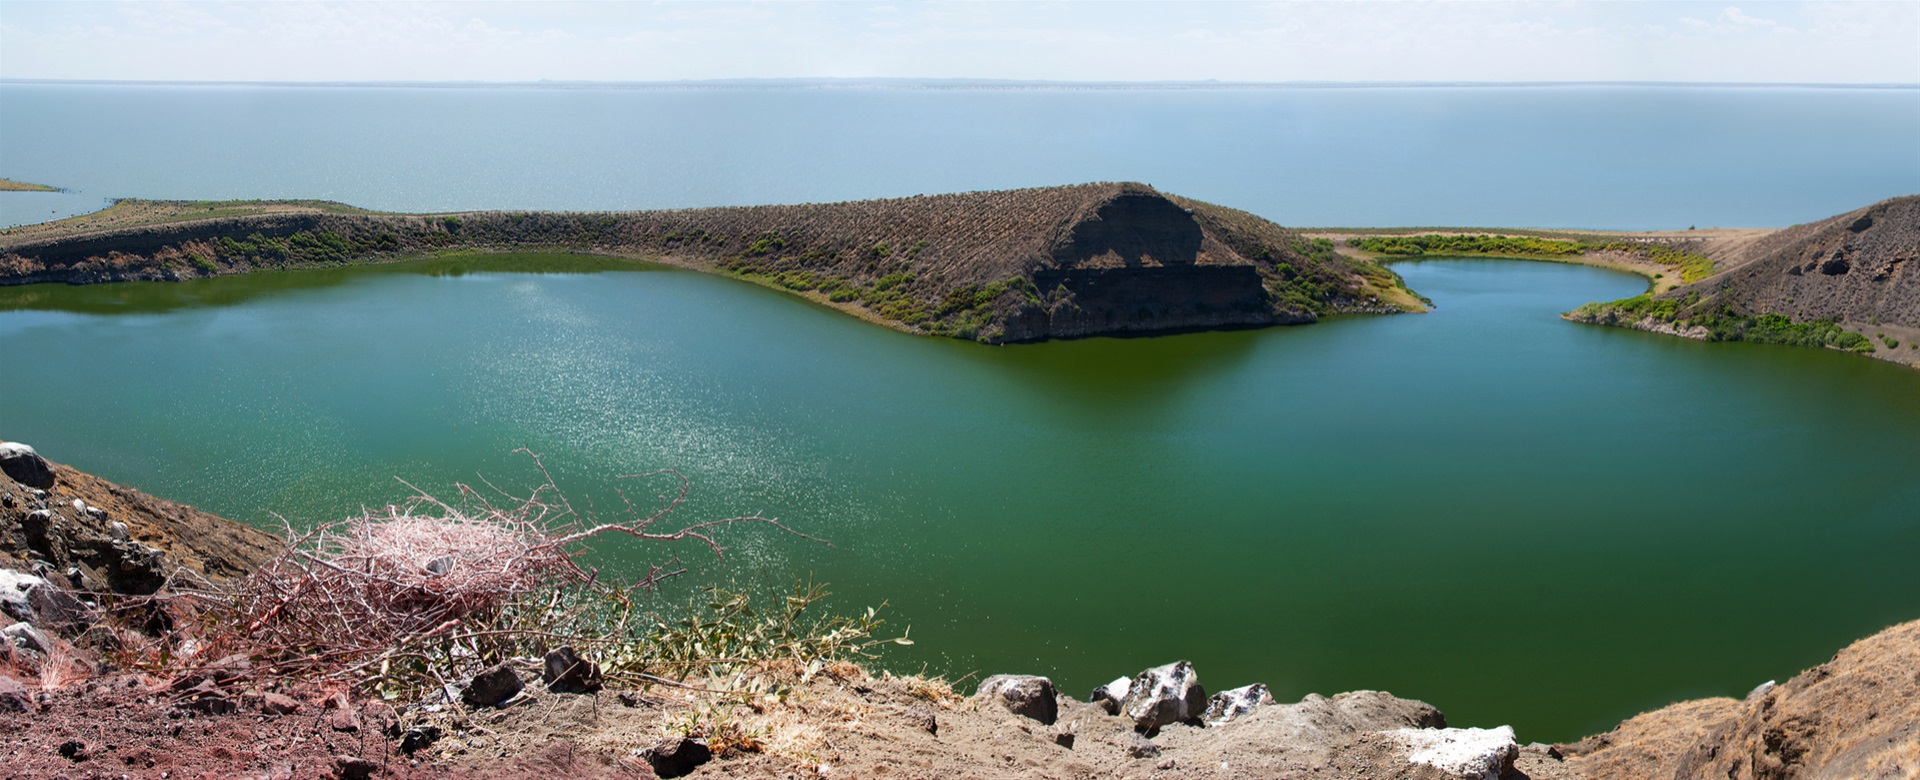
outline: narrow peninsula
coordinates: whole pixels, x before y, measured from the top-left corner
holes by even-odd
[[[0,232],[0,284],[184,279],[254,270],[396,260],[434,252],[554,249],[637,259],[730,276],[787,291],[897,330],[997,343],[1102,335],[1306,323],[1333,313],[1420,311],[1422,303],[1394,273],[1375,261],[1341,255],[1330,241],[1312,239],[1245,212],[1163,193],[1137,182],[1097,184],[819,204],[629,212],[482,212],[425,215],[380,213],[319,201],[178,202],[123,200],[101,213]]]

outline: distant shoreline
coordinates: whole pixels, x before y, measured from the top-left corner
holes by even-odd
[[[41,184],[17,181],[0,177],[0,192],[59,192],[64,191],[59,188]]]
[[[1520,81],[1300,81],[1278,82],[1184,81],[1131,82],[893,78],[737,79],[658,81],[557,81],[505,82],[465,81],[322,81],[154,80],[15,78],[0,78],[0,85],[160,87],[321,88],[623,90],[807,90],[832,89],[1102,91],[1221,90],[1454,89],[1575,89],[1579,88],[1920,90],[1920,83],[1577,81],[1524,82]]]

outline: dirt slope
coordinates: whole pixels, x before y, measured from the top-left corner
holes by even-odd
[[[1827,662],[1774,687],[1757,690],[1743,701],[1713,699],[1681,703],[1629,720],[1612,731],[1563,748],[1570,768],[1590,776],[1631,780],[1787,780],[1819,778],[1865,778],[1891,780],[1920,777],[1920,620],[1895,626],[1849,646]]]

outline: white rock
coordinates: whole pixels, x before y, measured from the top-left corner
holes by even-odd
[[[28,591],[34,587],[48,586],[48,582],[40,577],[8,569],[0,569],[0,611],[16,620],[30,622],[34,619],[35,615],[28,597]]]
[[[1775,680],[1770,680],[1761,684],[1748,693],[1744,700],[1750,701],[1764,696],[1773,690],[1777,684]]]
[[[1513,730],[1508,725],[1493,729],[1463,728],[1424,729],[1398,729],[1383,733],[1409,748],[1408,759],[1410,763],[1427,765],[1464,780],[1496,780],[1511,769],[1518,756],[1518,745]]]
[[[1221,725],[1252,711],[1260,706],[1275,703],[1265,684],[1255,683],[1250,685],[1216,693],[1208,702],[1203,719],[1209,727]]]
[[[1128,693],[1121,703],[1121,714],[1132,721],[1136,730],[1149,733],[1161,726],[1198,719],[1206,708],[1206,695],[1198,680],[1198,676],[1191,663],[1184,660],[1143,671],[1130,684]]]
[[[0,637],[19,648],[45,654],[51,651],[52,644],[45,635],[32,625],[24,622],[18,622],[0,630]]]
[[[1118,714],[1121,701],[1125,699],[1133,679],[1126,677],[1121,677],[1094,689],[1089,698],[1090,702],[1101,706],[1110,714]]]

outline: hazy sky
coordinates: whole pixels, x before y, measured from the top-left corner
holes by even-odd
[[[1920,82],[1920,2],[1252,2],[423,2],[0,2],[0,78],[285,81],[446,80],[520,81],[553,80],[635,81],[761,77],[891,77],[1089,80],[1460,80],[1487,81],[1596,80],[1858,82]]]

